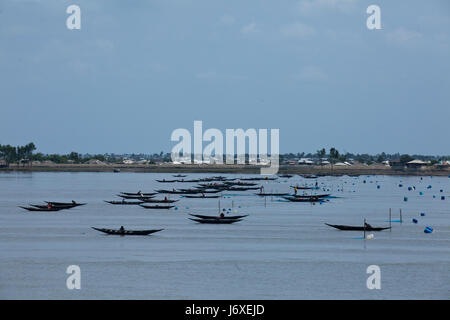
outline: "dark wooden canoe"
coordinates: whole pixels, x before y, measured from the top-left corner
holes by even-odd
[[[166,179],[160,180],[156,179],[157,182],[164,183],[171,183],[178,182],[178,180],[164,180]]]
[[[221,196],[217,195],[206,196],[198,195],[187,195],[183,197],[188,198],[207,198],[205,199],[212,198],[218,198]]]
[[[323,199],[315,197],[302,198],[298,197],[284,197],[283,195],[283,198],[292,202],[318,202],[323,201]]]
[[[288,193],[258,193],[255,195],[262,196],[286,196],[290,194]]]
[[[209,216],[203,215],[189,214],[192,216],[202,219],[236,219],[241,219],[248,216],[249,215],[232,216],[226,216],[222,217],[216,216]]]
[[[140,206],[146,209],[169,209],[175,207],[172,205],[166,205],[168,206],[158,205],[148,206],[141,204],[140,205]]]
[[[141,201],[144,201],[142,202],[149,203],[174,203],[180,200],[161,199],[145,199]]]
[[[43,208],[31,207],[26,207],[18,206],[21,208],[25,209],[29,211],[49,212],[50,212],[63,210],[64,208],[53,207],[49,208],[47,207]]]
[[[105,202],[115,205],[138,205],[145,202],[141,201],[105,201]]]
[[[98,228],[92,227],[93,229],[107,234],[114,235],[122,235],[120,236],[129,235],[147,235],[164,230],[164,229],[143,230],[124,230],[123,232],[119,229],[114,229]]]
[[[75,206],[79,206],[86,205],[86,203],[69,202],[57,202],[47,201],[43,201],[50,205],[55,206],[64,206],[71,205],[75,207]]]
[[[146,193],[133,193],[125,192],[121,192],[121,194],[129,196],[142,196],[146,197],[155,195],[157,194],[156,192]]]
[[[230,224],[241,221],[243,219],[202,219],[188,218],[191,220],[199,223],[206,224]]]
[[[299,195],[291,194],[290,196],[294,197],[303,198],[325,198],[331,195],[332,194],[325,194],[309,195]]]
[[[384,230],[391,229],[391,227],[375,227],[369,226],[371,225],[365,227],[363,226],[356,226],[340,225],[336,225],[325,223],[327,225],[340,230],[347,231],[380,231]]]
[[[150,199],[154,197],[153,195],[151,196],[145,196],[133,195],[129,195],[119,194],[116,196],[118,196],[125,199],[132,199],[136,200],[145,199]]]
[[[53,208],[58,208],[62,210],[63,209],[68,209],[76,207],[77,206],[72,204],[70,205],[55,205],[51,204],[43,205],[38,205],[30,204],[31,208],[32,207],[43,209],[47,209],[48,207],[49,206]]]

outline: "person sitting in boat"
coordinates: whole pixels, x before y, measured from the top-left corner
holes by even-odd
[[[370,224],[366,223],[365,224],[365,228],[372,228],[372,226]]]
[[[164,198],[164,201],[168,201],[168,199],[166,195]]]
[[[224,213],[222,212],[219,217],[220,218],[224,218]]]
[[[297,194],[297,187],[294,187],[294,192],[296,196]]]
[[[76,204],[77,203],[73,200],[72,199],[72,204]]]
[[[143,195],[141,191],[140,189],[138,192],[138,193],[142,198]]]
[[[203,191],[202,193],[202,197],[205,197],[205,193]]]
[[[119,230],[121,232],[119,233],[124,233],[125,231],[124,227],[122,225]]]

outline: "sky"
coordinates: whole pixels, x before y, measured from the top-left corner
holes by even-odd
[[[381,152],[440,155],[450,154],[449,132],[450,110],[450,0],[419,1],[407,0],[390,1],[322,0],[140,0],[130,1],[108,0],[0,0],[0,144],[21,145],[33,141],[41,153],[150,153],[169,152],[176,143],[170,140],[171,132],[179,127],[193,131],[193,120],[203,120],[203,129],[280,129],[280,153],[314,152],[319,149],[334,147],[343,152],[376,154]],[[66,8],[73,3],[81,8],[81,30],[68,30]],[[381,30],[369,30],[366,25],[368,5],[377,4],[381,10]]]

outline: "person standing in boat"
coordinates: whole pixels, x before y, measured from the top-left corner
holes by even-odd
[[[297,194],[297,187],[294,187],[294,192],[296,196]]]
[[[121,234],[122,232],[122,234],[125,233],[125,230],[123,226],[121,226],[119,230]]]

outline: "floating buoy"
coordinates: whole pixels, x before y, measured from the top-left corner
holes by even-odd
[[[445,200],[445,196],[441,196],[441,200]]]
[[[413,217],[412,222],[417,224],[418,222],[418,220],[414,218]]]
[[[178,210],[178,207],[175,207],[174,210]]]
[[[421,213],[420,216],[425,216],[425,213]]]
[[[407,197],[404,197],[404,200],[405,202],[409,200],[408,199]]]
[[[377,189],[380,189],[380,186],[378,184]]]
[[[363,180],[363,183],[366,183],[366,180]],[[449,175],[449,177],[450,177],[450,176]]]
[[[424,233],[432,233],[433,232],[433,228],[432,228],[428,226],[424,229]]]
[[[436,198],[436,195],[433,195],[433,198]]]
[[[371,240],[374,239],[374,234],[368,234],[366,237],[367,240]]]
[[[419,192],[419,195],[423,195],[423,192]]]
[[[412,187],[408,187],[408,191],[411,191],[412,189]]]
[[[403,185],[401,184],[399,184],[399,187],[403,187]]]
[[[441,194],[443,191],[443,189],[440,189]]]
[[[431,189],[432,187],[430,184],[427,188],[427,189]]]

